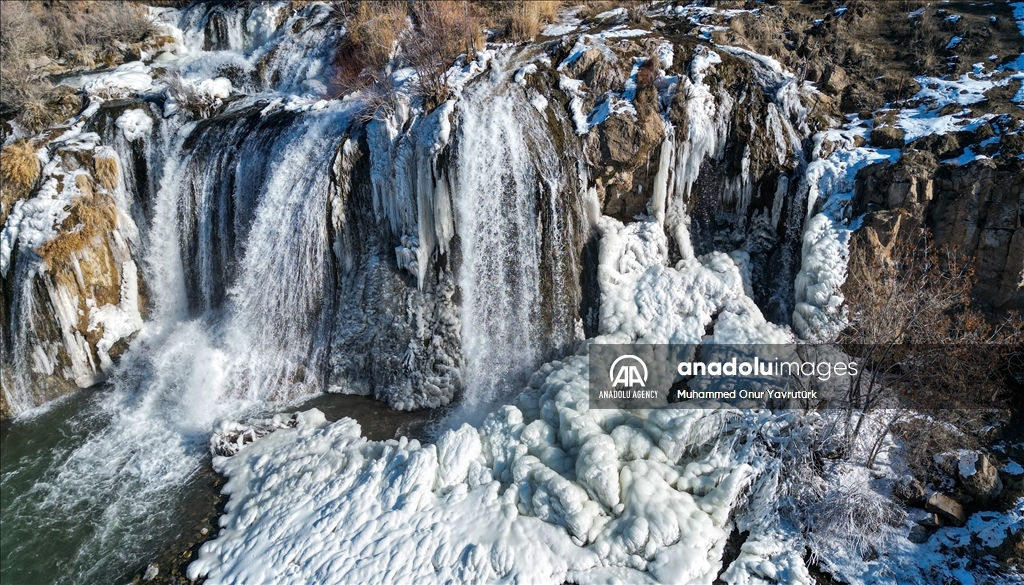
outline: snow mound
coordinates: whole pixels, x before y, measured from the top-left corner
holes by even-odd
[[[139,60],[119,66],[111,72],[101,75],[85,84],[84,89],[89,95],[101,97],[105,99],[122,99],[151,90],[153,86],[153,78],[151,74],[151,68]]]
[[[137,108],[127,110],[115,120],[115,125],[121,130],[125,138],[129,141],[134,141],[143,136],[150,133],[153,126],[153,121],[144,110]]]

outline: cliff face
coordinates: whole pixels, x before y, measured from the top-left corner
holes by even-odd
[[[978,160],[962,166],[938,163],[930,152],[910,151],[895,164],[885,163],[866,168],[858,177],[857,212],[866,213],[862,235],[873,250],[886,254],[898,236],[916,238],[923,228],[932,234],[936,245],[946,246],[974,259],[977,281],[974,292],[981,303],[999,309],[1018,309],[1024,306],[1024,181],[1024,171],[1020,159],[998,160]]]

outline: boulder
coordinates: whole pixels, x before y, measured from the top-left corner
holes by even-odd
[[[917,525],[927,529],[936,529],[944,525],[943,517],[935,513],[931,512],[932,513],[927,513],[917,521]]]
[[[927,501],[925,506],[927,510],[936,514],[956,525],[961,526],[966,522],[966,515],[960,503],[953,499],[941,493],[934,493]]]
[[[918,506],[924,504],[927,498],[927,494],[923,485],[915,478],[912,477],[907,480],[896,483],[893,489],[896,498],[909,506]]]
[[[958,469],[959,478],[966,492],[977,499],[988,500],[995,497],[1001,493],[1003,487],[998,470],[987,454],[970,451],[966,451],[960,454]]]
[[[1000,468],[1000,472],[1001,478],[1005,486],[1010,489],[1017,490],[1024,489],[1024,467],[1014,461],[1010,460]]]
[[[51,64],[51,60],[48,56],[44,55],[39,55],[39,56],[32,58],[26,60],[26,64],[28,68],[34,70],[43,68]]]
[[[939,159],[944,159],[956,157],[963,153],[956,133],[951,132],[942,134],[929,134],[910,143],[909,147],[913,149],[931,152]]]
[[[921,525],[916,525],[911,528],[907,539],[916,544],[921,544],[927,541],[931,534],[931,531],[927,528]]]
[[[905,134],[903,130],[891,125],[885,125],[874,128],[871,132],[870,138],[872,143],[882,148],[899,148],[903,147]]]
[[[849,83],[848,76],[843,68],[835,65],[830,65],[825,70],[822,79],[822,87],[829,93],[836,95],[840,94],[846,87]]]

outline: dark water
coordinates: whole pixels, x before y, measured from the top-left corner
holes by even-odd
[[[216,517],[219,512],[221,478],[212,471],[203,433],[167,444],[125,444],[120,455],[111,457],[108,443],[123,440],[125,422],[111,415],[111,391],[84,391],[63,399],[35,417],[0,421],[0,581],[5,585],[61,583],[126,583],[138,578],[152,562],[159,566],[161,581],[174,574],[182,574],[198,544],[216,535]],[[404,435],[424,439],[426,425],[438,413],[393,411],[366,397],[322,395],[284,409],[289,412],[317,407],[332,421],[347,415],[359,421],[367,438],[378,440]],[[151,469],[153,459],[139,454],[150,449],[165,449],[171,454],[158,467]],[[144,432],[141,437],[162,436]],[[163,473],[169,481],[158,481]]]

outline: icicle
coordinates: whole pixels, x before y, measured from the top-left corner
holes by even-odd
[[[666,202],[670,185],[670,175],[673,164],[675,149],[673,134],[674,129],[667,123],[666,136],[660,150],[658,170],[655,177],[652,198],[652,213],[660,225],[664,226]]]

